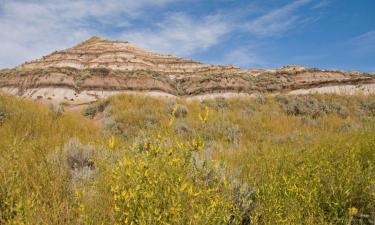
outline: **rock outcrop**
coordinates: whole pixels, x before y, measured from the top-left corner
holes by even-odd
[[[72,48],[55,52],[40,59],[25,63],[15,68],[0,70],[0,91],[29,98],[56,101],[67,101],[77,103],[88,102],[122,92],[144,92],[154,95],[179,96],[189,97],[200,96],[232,96],[237,94],[246,95],[252,95],[260,93],[276,94],[281,93],[299,94],[314,93],[337,93],[352,94],[360,92],[366,94],[375,93],[375,76],[354,72],[332,71],[307,68],[300,66],[286,66],[279,69],[269,70],[257,69],[245,70],[232,66],[209,65],[169,55],[163,55],[144,50],[127,42],[105,40],[98,37],[94,37]]]

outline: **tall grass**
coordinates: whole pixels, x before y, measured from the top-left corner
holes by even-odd
[[[60,150],[66,141],[73,137],[79,138],[83,142],[100,143],[100,134],[90,121],[79,115],[71,113],[66,113],[58,117],[45,106],[38,105],[32,102],[12,97],[0,96],[0,110],[6,115],[0,124],[0,207],[1,211],[0,218],[0,224],[72,224],[77,210],[77,204],[67,184],[69,180],[68,175],[51,162],[50,158],[55,152]]]
[[[103,104],[92,105],[82,114],[70,112],[56,112],[48,107],[12,97],[0,96],[0,224],[272,224],[373,224],[375,220],[375,96],[350,96],[320,95],[219,99],[201,101],[195,100],[152,98],[144,96],[119,95],[111,98]],[[91,120],[97,112],[103,114],[101,126]]]

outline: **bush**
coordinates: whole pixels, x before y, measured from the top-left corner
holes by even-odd
[[[181,104],[178,104],[175,99],[169,99],[167,102],[166,111],[168,116],[172,115],[173,116],[176,118],[184,118],[186,117],[188,113],[188,109],[185,105]]]
[[[101,100],[90,104],[84,109],[83,114],[85,116],[91,119],[93,119],[97,113],[102,112],[105,110],[109,103],[109,102],[105,100]]]
[[[353,132],[351,131],[356,130],[360,128],[361,127],[357,124],[352,122],[347,122],[342,124],[341,124],[338,130],[342,132]]]
[[[108,76],[110,74],[111,70],[106,68],[93,68],[89,69],[90,74],[102,76]]]
[[[375,116],[375,101],[361,101],[361,108],[370,115],[373,116]]]
[[[191,160],[194,167],[198,170],[203,172],[206,182],[210,183],[215,182],[219,182],[224,181],[229,188],[233,200],[235,205],[239,210],[241,220],[239,221],[241,225],[246,225],[250,224],[250,215],[253,210],[255,206],[255,193],[253,189],[247,185],[237,179],[238,174],[234,173],[228,175],[228,170],[223,163],[215,165],[212,164],[212,159],[207,159],[203,158],[201,153],[193,152]]]
[[[89,105],[83,112],[83,115],[91,119],[93,119],[97,113],[98,112],[98,108],[97,107],[93,105]]]
[[[181,136],[187,135],[191,135],[193,132],[192,128],[186,123],[181,121],[176,121],[174,125],[174,129],[175,133]]]
[[[109,131],[110,133],[118,135],[119,134],[124,134],[122,135],[127,136],[127,134],[122,131],[119,127],[117,123],[113,118],[109,116],[105,116],[103,122],[102,122],[105,129]]]
[[[147,143],[148,149],[135,149],[125,156],[111,171],[107,183],[112,196],[112,212],[114,215],[115,223],[128,224],[136,223],[139,224],[150,224],[154,223],[161,224],[222,224],[239,223],[241,220],[241,214],[232,197],[231,191],[225,178],[220,179],[206,179],[208,174],[201,169],[194,167],[191,163],[191,154],[201,148],[199,142],[195,141],[191,143],[182,143],[165,148],[159,140],[155,143]]]
[[[96,173],[96,167],[94,161],[95,152],[92,146],[86,145],[81,144],[79,140],[75,138],[72,138],[65,144],[62,150],[60,150],[52,155],[51,158],[54,162],[59,164],[60,168],[63,170],[68,170],[69,175],[73,183],[74,187],[78,187],[83,185],[82,182],[93,180]]]
[[[176,118],[185,118],[187,116],[188,112],[188,110],[186,106],[179,104],[178,104],[174,106],[173,115]]]
[[[233,145],[238,146],[242,137],[242,132],[238,124],[236,124],[228,119],[228,118],[223,117],[219,117],[208,121],[202,128],[201,133],[202,131],[202,137],[204,137],[206,141],[210,142],[212,141],[219,140]]]
[[[279,103],[284,111],[289,115],[300,116],[308,116],[314,118],[316,118],[326,114],[330,114],[334,113],[344,118],[348,116],[349,112],[346,106],[335,101],[331,101],[324,98],[319,97],[311,95],[300,95],[296,96],[279,96],[276,98]]]
[[[264,104],[268,101],[267,100],[266,98],[263,94],[260,93],[256,94],[255,98],[255,102],[259,104]]]
[[[149,133],[160,130],[160,129],[167,120],[169,116],[165,115],[165,101],[149,98],[145,96],[116,96],[111,99],[110,109],[108,112],[109,116],[113,118],[117,124],[117,126],[124,136],[129,138],[133,138],[137,136],[142,130]]]
[[[207,99],[202,101],[202,105],[205,106],[207,106],[211,108],[219,111],[220,110],[224,110],[230,107],[229,106],[228,100],[223,97],[217,97],[213,99]]]
[[[5,112],[1,112],[0,110],[0,123],[4,121],[9,115],[9,114]]]
[[[5,107],[5,105],[3,105],[3,104],[0,100],[0,123],[4,121],[9,115],[9,111],[8,113]],[[2,97],[1,95],[0,93],[0,97]]]

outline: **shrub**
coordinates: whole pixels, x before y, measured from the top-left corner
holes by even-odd
[[[301,116],[309,116],[315,118],[319,117],[325,114],[335,113],[339,115],[344,118],[348,116],[349,112],[346,106],[342,104],[312,95],[301,95],[303,96],[297,95],[299,96],[278,96],[276,99],[280,104],[282,108],[288,115]]]
[[[264,104],[268,101],[267,100],[264,94],[260,93],[257,93],[255,96],[255,102],[259,104]]]
[[[177,103],[175,99],[168,99],[166,109],[168,117],[169,116],[171,115],[175,117],[176,118],[184,118],[186,117],[188,113],[188,109],[185,105]]]
[[[5,104],[4,106],[2,101],[0,101],[0,123],[4,121],[9,115],[9,111],[8,113],[5,107]],[[2,97],[1,95],[0,93],[0,97]]]
[[[92,105],[88,105],[90,106],[86,106],[88,107],[84,110],[83,115],[91,119],[95,117],[95,116],[98,111],[97,107]]]
[[[205,106],[207,106],[213,109],[218,110],[224,110],[228,108],[229,106],[228,100],[223,97],[217,97],[213,99],[207,99],[202,101],[202,105]]]
[[[102,76],[108,76],[110,74],[111,70],[106,68],[93,68],[89,69],[90,74]]]
[[[174,106],[173,115],[176,118],[185,118],[187,116],[188,112],[188,110],[186,106],[179,104],[178,104]]]
[[[133,138],[137,136],[140,131],[146,131],[149,133],[159,130],[167,120],[169,118],[165,114],[166,107],[165,106],[166,101],[149,98],[145,96],[116,96],[111,99],[110,111],[109,109],[108,113],[116,122],[119,129],[123,135],[129,138]]]
[[[361,108],[370,115],[373,116],[375,116],[375,101],[370,101],[362,100],[360,104],[361,104]]]
[[[234,203],[231,194],[228,184],[223,180],[210,179],[209,181],[204,178],[208,175],[203,171],[194,167],[191,163],[191,154],[201,148],[199,142],[183,143],[175,144],[167,148],[159,141],[147,143],[148,148],[136,149],[125,155],[123,159],[110,171],[109,181],[105,182],[110,186],[110,190],[112,197],[112,212],[114,215],[115,223],[128,224],[136,223],[139,224],[150,224],[154,223],[161,224],[219,224],[238,223],[241,219],[239,210]]]
[[[102,123],[103,123],[104,128],[110,132],[110,133],[115,134],[124,134],[122,135],[127,136],[127,134],[122,131],[118,125],[118,123],[113,118],[109,116],[105,116]]]
[[[202,133],[202,137],[204,137],[206,141],[210,142],[213,141],[217,140],[224,141],[224,142],[238,146],[240,142],[242,136],[242,132],[238,124],[236,124],[227,118],[220,116],[220,117],[210,120],[203,126],[201,131]]]
[[[57,163],[60,167],[62,171],[67,170],[69,174],[69,176],[73,183],[73,187],[77,188],[82,186],[84,182],[89,181],[93,179],[96,173],[96,167],[94,161],[95,152],[92,146],[86,145],[81,144],[79,140],[75,138],[72,138],[64,145],[62,149],[57,152],[53,153],[50,157],[53,162]]]
[[[208,159],[202,158],[202,154],[195,152],[193,152],[191,160],[192,164],[197,170],[202,171],[202,174],[205,174],[204,178],[208,183],[217,182],[224,182],[228,186],[233,200],[235,205],[239,210],[240,220],[240,224],[245,225],[250,224],[250,215],[255,206],[255,194],[254,190],[245,183],[239,181],[236,176],[239,175],[232,172],[229,176],[228,174],[228,170],[223,163],[212,165],[212,159]]]
[[[185,135],[189,135],[193,133],[193,131],[191,127],[186,123],[182,121],[178,121],[174,123],[174,129],[175,133],[181,136]]]
[[[353,122],[344,122],[346,123],[342,123],[339,128],[338,130],[342,132],[350,132],[354,130],[359,129],[360,127],[359,125]]]
[[[1,112],[0,110],[0,123],[4,121],[9,115],[9,114],[5,112]]]
[[[93,118],[94,118],[97,113],[102,112],[105,110],[109,103],[107,100],[101,100],[90,104],[84,109],[83,114],[85,116],[92,119]]]

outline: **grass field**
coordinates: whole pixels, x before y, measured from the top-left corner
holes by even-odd
[[[0,96],[0,224],[346,224],[375,224],[375,96],[348,96],[326,95],[288,96],[222,99],[191,101],[140,96],[121,95],[92,104],[82,112],[63,112],[62,107],[43,105],[9,96]]]

